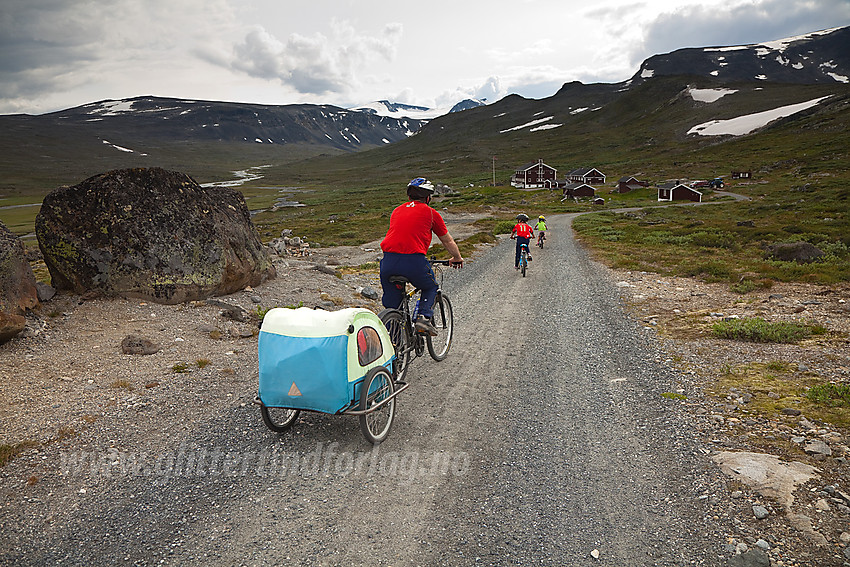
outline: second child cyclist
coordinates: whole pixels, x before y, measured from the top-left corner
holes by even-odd
[[[439,287],[427,256],[433,232],[452,257],[449,264],[453,267],[462,267],[464,260],[455,241],[450,234],[441,215],[429,205],[435,187],[424,178],[419,177],[410,181],[407,187],[409,202],[396,207],[391,214],[389,229],[381,244],[383,255],[380,264],[380,276],[383,293],[382,304],[388,308],[398,308],[404,293],[388,280],[392,276],[403,275],[415,286],[420,289],[419,314],[414,324],[417,332],[437,336],[437,331],[432,322],[434,301]]]
[[[545,215],[540,215],[534,229],[538,231],[539,246],[542,248],[542,241],[545,240],[545,232],[547,228],[545,221]]]
[[[521,252],[521,247],[524,243],[528,248],[530,241],[534,236],[533,230],[531,226],[527,224],[529,217],[523,213],[516,216],[517,224],[512,228],[511,239],[516,239],[515,269],[519,269],[519,263]],[[529,261],[533,260],[529,252],[527,257]]]

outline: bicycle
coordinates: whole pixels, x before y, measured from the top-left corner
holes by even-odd
[[[433,360],[440,362],[445,359],[452,342],[453,330],[453,312],[451,302],[441,289],[438,290],[433,309],[433,322],[438,332],[437,336],[417,333],[414,328],[415,308],[411,311],[410,302],[421,290],[413,286],[408,290],[409,280],[403,276],[391,276],[390,281],[403,291],[403,298],[398,308],[387,308],[377,315],[385,325],[396,353],[396,358],[393,364],[393,380],[398,383],[403,383],[410,363],[416,358],[423,355],[426,349]],[[441,261],[432,258],[428,261],[433,265],[450,265],[448,260]],[[439,284],[442,280],[441,273],[437,272]]]
[[[519,266],[522,276],[525,277],[527,271],[529,251],[528,244],[522,243],[520,246],[520,255]]]
[[[537,245],[542,249],[544,245],[545,236],[545,232],[541,231],[540,230],[538,237],[538,241]]]

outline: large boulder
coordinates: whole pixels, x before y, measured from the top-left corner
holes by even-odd
[[[809,263],[813,262],[824,256],[824,252],[809,242],[801,241],[790,243],[779,243],[768,246],[767,249],[766,257],[786,262]]]
[[[0,343],[5,342],[22,331],[26,324],[25,312],[38,304],[36,281],[30,265],[27,260],[24,244],[0,221]]]
[[[48,194],[36,219],[36,235],[54,287],[82,294],[93,290],[109,296],[141,297],[155,302],[171,304],[226,294],[260,283],[275,276],[275,270],[252,222],[242,194],[230,188],[203,188],[188,175],[158,168],[139,168],[112,171],[92,177],[72,187],[61,187]]]

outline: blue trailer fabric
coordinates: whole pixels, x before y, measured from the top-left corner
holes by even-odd
[[[347,336],[312,338],[290,337],[261,332],[259,339],[259,350],[270,355],[260,357],[260,368],[259,395],[262,402],[269,407],[288,407],[336,413],[350,405],[352,397],[347,379],[346,356]]]
[[[332,312],[305,308],[292,309],[276,308],[269,311],[264,318],[258,342],[259,378],[259,398],[265,406],[319,411],[327,413],[337,413],[348,408],[359,399],[359,387],[369,369],[380,364],[391,368],[394,352],[389,336],[379,318],[369,310],[361,308],[350,308]],[[380,344],[364,339],[362,345],[358,345],[358,336],[365,327],[368,335],[377,334]],[[363,353],[358,346],[366,347]]]

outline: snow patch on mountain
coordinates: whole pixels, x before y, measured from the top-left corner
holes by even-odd
[[[349,110],[363,112],[397,119],[408,118],[422,120],[431,120],[449,112],[450,108],[438,109],[433,109],[425,107],[409,105],[382,100],[349,109]]]
[[[404,118],[408,118],[420,120],[430,120],[446,114],[457,112],[480,106],[484,106],[486,102],[479,100],[471,99],[467,99],[457,103],[450,107],[444,107],[432,108],[391,102],[387,100],[376,101],[363,105],[351,108],[349,110],[369,113],[374,115],[395,118],[399,119]]]
[[[738,92],[737,90],[724,88],[704,89],[691,88],[687,91],[694,101],[710,103],[714,102],[726,95]]]
[[[781,107],[775,109],[724,120],[716,120],[699,124],[691,128],[687,133],[706,136],[721,135],[730,135],[737,136],[744,135],[764,126],[777,119],[791,115],[813,107],[831,95],[800,103]]]
[[[826,35],[840,29],[842,29],[839,27],[823,30],[822,30],[803,35],[796,36],[782,39],[768,42],[763,42],[756,44],[772,50],[782,52],[786,50],[793,42],[804,40],[811,39],[820,35]]]
[[[518,126],[502,130],[500,130],[500,133],[504,133],[512,131],[520,130],[525,128],[535,126],[546,122],[554,118],[553,116],[549,116],[544,118],[531,121]]]

